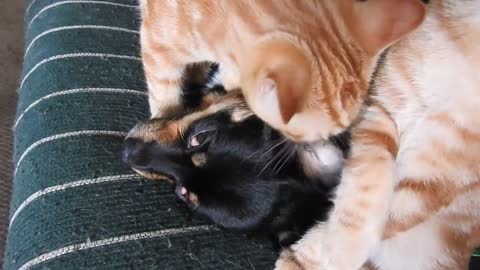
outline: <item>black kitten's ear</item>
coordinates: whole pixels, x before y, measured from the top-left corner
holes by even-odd
[[[197,63],[192,63],[186,66],[183,74],[181,88],[182,92],[181,97],[181,102],[185,111],[194,111],[202,107],[208,106],[208,104],[204,104],[209,100],[208,95],[222,95],[226,93],[222,85],[215,81],[219,70],[219,65],[211,62],[195,62]]]
[[[216,135],[217,131],[214,129],[204,129],[206,130],[197,131],[188,137],[187,141],[187,145],[188,149],[193,150],[197,150],[202,149],[207,146],[211,143],[214,142]]]

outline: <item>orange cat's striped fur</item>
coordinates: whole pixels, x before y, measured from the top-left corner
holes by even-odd
[[[277,269],[298,269],[300,264],[306,269],[357,269],[369,258],[368,266],[375,269],[402,270],[420,270],[467,269],[470,256],[474,248],[480,245],[480,24],[480,0],[431,0],[428,7],[426,20],[414,34],[392,46],[379,70],[370,104],[363,113],[352,131],[352,155],[346,166],[335,201],[335,207],[327,223],[318,225],[277,262]]]
[[[253,112],[292,140],[303,142],[323,140],[354,125],[352,155],[346,166],[329,221],[314,228],[290,251],[283,254],[277,264],[278,269],[357,269],[368,261],[368,266],[383,269],[464,269],[474,245],[479,244],[480,198],[478,180],[480,167],[480,102],[478,93],[480,62],[478,49],[480,0],[431,0],[426,21],[416,33],[394,46],[388,54],[376,82],[376,91],[364,107],[369,83],[378,58],[384,49],[415,29],[424,20],[425,10],[419,0],[249,0],[227,1],[199,0],[141,0],[142,20],[141,36],[142,52],[148,85],[152,118],[180,109],[180,85],[185,65],[194,62],[212,61],[220,63],[221,79],[227,89],[241,87]]]
[[[141,35],[142,54],[149,91],[149,98],[152,117],[178,110],[180,94],[179,88],[185,66],[190,63],[208,61],[220,63],[221,82],[226,89],[241,88],[250,106],[261,116],[264,109],[276,111],[281,107],[279,121],[269,121],[272,126],[286,131],[285,135],[297,141],[307,140],[311,141],[320,136],[325,139],[349,126],[358,113],[377,59],[383,49],[417,27],[423,18],[424,10],[419,0],[335,0],[250,0],[228,1],[198,0],[140,0],[142,18]],[[258,95],[273,97],[276,104],[257,104]],[[304,122],[309,122],[316,130],[304,128]]]

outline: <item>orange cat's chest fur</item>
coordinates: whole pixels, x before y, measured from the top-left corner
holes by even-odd
[[[478,60],[480,55],[480,47],[471,45],[480,43],[480,17],[459,16],[464,8],[480,11],[480,4],[477,0],[458,6],[439,1],[433,3],[427,20],[419,31],[392,48],[377,79],[378,93],[374,98],[386,107],[397,126],[399,141],[399,150],[396,159],[396,186],[385,234],[385,246],[398,245],[407,239],[422,239],[424,249],[430,249],[431,256],[443,256],[444,260],[439,264],[438,269],[462,269],[466,267],[472,250],[480,244],[480,68]],[[412,262],[416,258],[416,264],[419,269],[435,269],[432,262],[425,258],[426,250],[419,255],[411,254]],[[379,256],[378,263],[386,269],[396,269],[393,265],[399,261]],[[407,250],[398,250],[399,254],[409,254]]]
[[[390,52],[385,65],[378,78],[377,83],[382,89],[376,97],[389,111],[398,128],[400,149],[398,158],[408,160],[413,163],[417,162],[425,162],[427,153],[431,158],[433,172],[425,173],[443,178],[461,179],[466,177],[449,173],[448,166],[439,164],[448,162],[459,172],[466,172],[477,169],[480,165],[472,166],[479,159],[480,155],[468,155],[479,148],[480,136],[480,120],[478,116],[480,111],[480,68],[474,59],[480,55],[480,47],[472,47],[465,43],[464,36],[467,40],[472,36],[463,34],[457,31],[462,24],[447,18],[439,18],[441,14],[431,14],[422,28],[408,39],[396,45]],[[463,155],[468,164],[457,158],[455,163],[453,156]],[[417,153],[418,158],[404,157],[409,152]],[[429,166],[421,166],[424,171],[428,170]],[[408,167],[398,170],[402,172],[408,170]],[[443,170],[445,175],[440,175]]]
[[[376,78],[371,104],[353,129],[352,155],[347,162],[335,200],[335,208],[326,224],[321,224],[294,247],[295,259],[308,269],[358,269],[368,258],[375,269],[395,270],[410,269],[424,270],[467,269],[472,251],[480,245],[480,67],[478,62],[480,55],[480,0],[432,0],[428,6],[428,17],[417,31],[390,48]],[[282,259],[277,265],[279,269],[287,269],[288,260]],[[348,259],[344,257],[345,252],[349,254]]]

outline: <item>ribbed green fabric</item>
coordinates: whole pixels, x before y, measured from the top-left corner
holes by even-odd
[[[139,57],[138,31],[139,21],[136,0],[73,0],[68,1],[50,0],[32,0],[28,6],[25,18],[26,30],[26,52],[20,88],[17,118],[15,125],[15,167],[14,192],[11,205],[11,224],[8,236],[4,269],[247,269],[271,269],[276,257],[268,241],[252,240],[241,234],[222,231],[202,219],[190,216],[183,203],[177,202],[169,184],[143,180],[121,165],[117,156],[120,144],[129,129],[137,122],[148,117],[147,101],[141,63]]]
[[[138,13],[136,0],[31,0],[25,16],[26,34],[26,50],[15,129],[15,167],[14,192],[11,205],[11,225],[8,236],[4,269],[261,269],[271,269],[276,256],[268,241],[252,240],[242,235],[223,231],[198,218],[191,218],[183,204],[177,202],[169,186],[162,183],[142,180],[120,165],[116,153],[125,134],[137,121],[148,117],[145,88],[138,48]]]

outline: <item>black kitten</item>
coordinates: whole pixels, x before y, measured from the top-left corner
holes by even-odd
[[[193,177],[185,177],[176,182],[178,196],[194,210],[209,217],[212,221],[226,228],[245,230],[268,230],[275,236],[280,246],[288,246],[300,238],[302,234],[318,221],[324,220],[331,205],[328,195],[334,186],[329,184],[338,182],[339,174],[325,176],[333,179],[323,179],[322,175],[312,178],[305,175],[297,155],[297,151],[304,151],[290,142],[286,141],[276,132],[256,117],[252,116],[239,123],[232,123],[228,112],[217,112],[192,123],[186,134],[187,142],[195,141],[195,146],[189,149],[196,155],[201,155],[204,159],[202,164],[194,170]],[[346,141],[348,134],[344,134],[336,140]],[[345,154],[348,147],[343,149]]]
[[[183,113],[166,118],[149,120],[136,126],[125,141],[123,153],[123,160],[136,171],[148,178],[167,179],[174,183],[176,195],[193,210],[209,218],[214,222],[226,228],[254,232],[267,232],[275,237],[275,242],[281,246],[288,246],[295,242],[311,227],[317,222],[324,220],[332,204],[329,200],[329,195],[339,179],[340,168],[323,173],[316,170],[308,170],[306,155],[314,156],[324,149],[335,150],[344,155],[348,152],[350,134],[346,133],[331,139],[331,145],[310,147],[296,145],[286,140],[249,111],[239,91],[230,91],[224,95],[218,91],[209,92],[202,89],[203,95],[184,94],[185,104],[196,104],[188,107],[188,114]],[[195,98],[203,101],[190,100]]]

